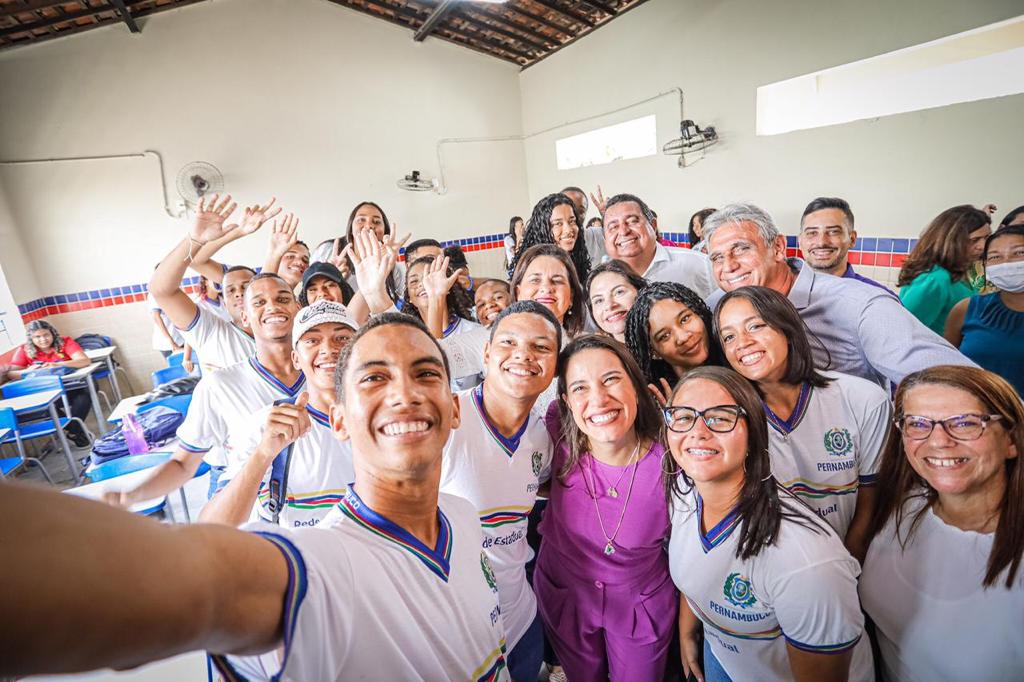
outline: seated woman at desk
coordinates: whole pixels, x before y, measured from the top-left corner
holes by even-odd
[[[12,368],[6,373],[9,380],[20,380],[27,373],[41,369],[66,367],[72,370],[87,367],[90,362],[80,345],[70,337],[62,336],[52,324],[43,320],[37,320],[27,324],[25,329],[28,339],[24,345],[16,351],[10,362]],[[83,388],[66,392],[72,416],[84,421],[90,410],[91,404],[87,389]],[[66,428],[67,437],[78,447],[88,446],[90,442],[79,422],[71,421]]]

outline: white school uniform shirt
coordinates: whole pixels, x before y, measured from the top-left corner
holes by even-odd
[[[255,356],[246,360],[203,377],[197,385],[185,419],[176,432],[180,446],[190,452],[203,453],[206,461],[212,466],[228,466],[239,456],[237,452],[249,428],[253,413],[277,400],[294,398],[305,388],[305,378],[301,373],[293,386],[286,386],[259,363]]]
[[[206,310],[213,314],[230,323],[232,320],[230,314],[222,297],[217,298],[216,301],[208,298],[197,297],[194,301],[199,308]]]
[[[788,421],[781,419],[765,406],[769,427],[771,468],[776,480],[813,509],[844,538],[855,513],[859,488],[875,484],[880,461],[880,454],[888,433],[892,410],[888,394],[875,383],[850,375],[828,371],[820,373],[833,380],[824,388],[803,386],[793,413]]]
[[[176,345],[180,346],[184,345],[184,340],[181,334],[162,310],[152,294],[147,294],[147,304],[150,311],[155,311],[159,313],[165,327]],[[154,350],[163,351],[172,351],[174,348],[153,322],[152,341],[152,346]]]
[[[290,577],[285,603],[283,669],[279,651],[256,657],[228,657],[227,662],[248,678],[306,682],[369,680],[509,680],[505,657],[506,646],[494,575],[481,548],[482,536],[477,515],[468,501],[445,494],[438,495],[440,530],[436,547],[430,549],[400,527],[368,508],[350,487],[343,501],[315,528],[276,530],[264,536],[278,547],[288,562]],[[223,673],[224,658],[213,658]],[[262,523],[255,530],[268,529]]]
[[[451,372],[451,382],[454,390],[464,390],[477,385],[483,380],[485,366],[483,354],[490,333],[488,329],[475,322],[456,317],[444,331],[443,339],[439,339],[439,344],[448,358]]]
[[[854,648],[849,678],[853,682],[874,680],[873,665],[868,637],[862,636],[864,621],[857,595],[858,562],[848,554],[839,537],[810,510],[783,489],[778,490],[785,509],[799,514],[812,529],[785,517],[775,544],[761,549],[757,556],[741,561],[736,555],[739,536],[739,520],[734,511],[706,533],[701,532],[701,501],[695,490],[681,498],[673,496],[672,525],[669,549],[670,572],[678,589],[685,595],[693,613],[705,624],[704,633],[714,655],[733,680],[793,680],[786,645],[813,653],[837,653]]]
[[[255,355],[256,350],[254,338],[229,320],[225,320],[198,304],[196,314],[188,326],[180,331],[187,342],[195,351],[203,366],[221,369],[234,365]]]
[[[462,408],[460,427],[452,431],[444,451],[440,488],[444,492],[469,500],[477,510],[484,534],[483,547],[495,572],[509,649],[513,648],[530,626],[537,614],[536,598],[525,574],[525,566],[534,557],[526,539],[528,516],[534,505],[539,485],[550,478],[552,444],[542,418],[531,413],[519,432],[511,438],[504,438],[487,417],[482,404],[482,386],[457,394]]]
[[[705,298],[718,289],[709,258],[705,255],[687,248],[667,247],[659,243],[656,245],[654,258],[643,275],[648,282],[673,282],[682,284],[694,291],[699,297]]]
[[[898,538],[893,518],[869,546],[860,583],[861,599],[865,610],[875,623],[884,672],[888,680],[932,682],[971,680],[1024,680],[1024,571],[1019,571],[1011,589],[1005,586],[1006,571],[992,587],[982,588],[995,535],[960,530],[937,517],[930,508],[925,511],[909,542],[906,532],[925,500],[913,497],[906,502],[903,526]]]
[[[350,443],[338,441],[331,429],[328,415],[307,404],[306,409],[311,421],[311,429],[293,443],[287,477],[287,485],[282,498],[285,503],[278,517],[279,525],[291,528],[317,525],[329,511],[341,501],[348,485],[354,481],[353,455]],[[218,487],[223,488],[241,471],[260,443],[272,404],[254,412],[236,450],[239,456],[233,458],[227,470],[218,481]],[[260,484],[256,503],[250,519],[272,522],[274,513],[269,509],[271,468],[269,466]]]

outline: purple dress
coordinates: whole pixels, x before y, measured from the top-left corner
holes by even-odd
[[[562,482],[557,475],[566,460],[567,447],[561,442],[554,451],[550,500],[539,528],[543,539],[533,580],[540,614],[569,681],[604,680],[652,681],[662,679],[670,643],[677,623],[678,594],[670,577],[665,545],[670,529],[668,508],[661,479],[663,446],[656,442],[636,464],[624,468],[602,464],[588,455]],[[601,529],[592,492],[596,479],[597,501],[607,535],[614,535],[614,553],[606,554],[607,541]],[[609,496],[607,488],[614,485],[619,496]],[[631,496],[627,492],[636,466]],[[621,515],[621,527],[615,532]]]

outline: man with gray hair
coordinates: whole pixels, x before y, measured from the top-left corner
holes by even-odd
[[[604,215],[604,242],[608,258],[622,260],[637,274],[652,282],[673,282],[683,284],[702,297],[706,297],[716,288],[708,259],[703,254],[687,249],[669,249],[659,243],[657,237],[657,218],[645,202],[636,196],[628,194],[618,194],[607,200]]]
[[[796,308],[810,331],[822,344],[813,344],[816,365],[865,378],[885,387],[887,381],[896,384],[909,373],[939,364],[969,365],[974,364],[939,336],[923,325],[894,298],[874,286],[817,272],[799,258],[786,258],[786,241],[766,212],[753,204],[730,204],[708,217],[703,226],[715,279],[722,290],[708,297],[708,303],[713,309],[724,293],[746,286],[765,286],[786,295]]]

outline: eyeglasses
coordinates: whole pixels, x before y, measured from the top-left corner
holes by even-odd
[[[921,416],[905,415],[897,418],[894,422],[897,429],[905,436],[913,440],[925,440],[931,435],[936,424],[941,424],[944,430],[951,438],[961,441],[973,441],[981,437],[990,422],[1003,419],[1001,415],[964,414],[952,416],[941,420],[935,420]]]
[[[699,417],[710,430],[717,433],[727,433],[734,430],[740,418],[746,415],[745,409],[738,405],[719,405],[700,410],[685,406],[670,406],[662,410],[667,428],[673,432],[684,433],[690,431],[696,424]]]

